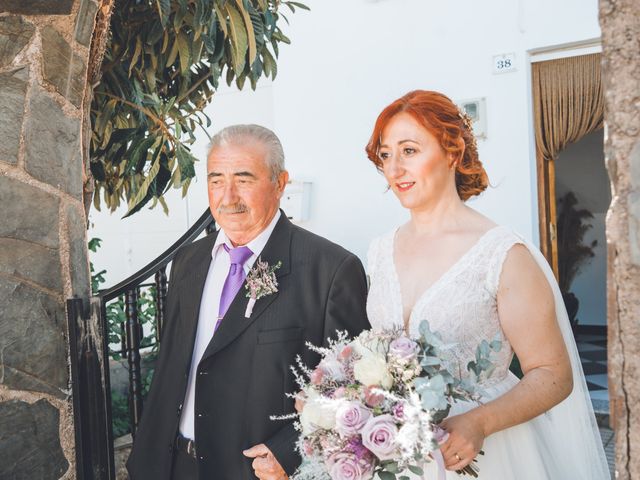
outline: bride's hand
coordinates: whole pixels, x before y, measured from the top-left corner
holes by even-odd
[[[482,447],[485,437],[485,433],[482,417],[475,412],[471,411],[464,414],[453,416],[446,419],[441,423],[441,427],[449,434],[447,440],[441,445],[440,449],[444,457],[445,465],[448,470],[455,471],[460,470],[471,463],[479,453]]]

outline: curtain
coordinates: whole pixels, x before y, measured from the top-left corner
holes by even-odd
[[[540,229],[541,249],[551,265],[556,275],[558,271],[556,235],[555,171],[553,162],[561,150],[569,144],[577,141],[587,134],[602,127],[604,118],[604,102],[599,53],[534,63],[532,65],[532,81],[534,120],[538,177],[538,193],[540,216]]]
[[[532,64],[533,76],[533,90],[536,142],[537,151],[544,159],[552,161],[566,145],[603,126],[604,102],[601,78],[600,53],[560,59],[536,63]]]

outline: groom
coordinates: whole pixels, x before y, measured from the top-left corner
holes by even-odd
[[[319,360],[305,345],[307,341],[319,346],[342,329],[354,335],[369,327],[365,314],[366,280],[360,260],[344,249],[291,223],[278,206],[288,179],[281,144],[273,132],[257,125],[239,125],[225,128],[213,138],[207,164],[207,180],[210,209],[221,230],[182,249],[173,261],[165,324],[155,374],[127,466],[131,480],[250,480],[284,480],[296,470],[301,459],[294,449],[297,434],[291,421],[271,420],[270,416],[294,412],[293,401],[284,394],[298,389],[289,368],[298,354],[309,367]],[[250,301],[245,288],[247,273],[256,287],[269,285],[272,270],[277,280],[277,290]],[[256,261],[269,265],[257,276]]]

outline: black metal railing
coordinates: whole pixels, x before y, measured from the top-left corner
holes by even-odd
[[[88,306],[80,299],[69,299],[67,306],[71,351],[76,445],[77,479],[82,480],[115,480],[109,357],[114,354],[125,357],[129,376],[128,398],[130,433],[134,436],[143,411],[143,380],[141,364],[141,349],[159,345],[163,329],[168,285],[166,269],[180,248],[191,243],[204,231],[211,233],[216,226],[208,208],[190,229],[162,254],[130,277],[108,289],[102,290],[90,299]],[[153,342],[142,345],[143,327],[140,320],[139,303],[142,288],[150,288],[155,306],[154,326],[155,334]],[[121,351],[109,351],[109,322],[107,316],[107,303],[124,297],[124,321],[120,323]]]
[[[133,275],[111,288],[100,291],[99,295],[105,308],[108,302],[124,295],[125,299],[125,311],[126,321],[121,325],[121,329],[124,333],[123,338],[122,355],[126,356],[129,375],[129,405],[131,434],[135,437],[135,431],[141,418],[143,403],[141,360],[140,351],[143,334],[138,311],[138,299],[140,295],[140,289],[149,278],[153,276],[155,280],[156,321],[156,340],[159,344],[164,318],[164,310],[168,285],[166,271],[167,266],[173,259],[180,248],[191,243],[206,229],[209,233],[215,225],[208,208],[193,226],[179,239],[161,255]],[[154,346],[151,344],[144,347]]]

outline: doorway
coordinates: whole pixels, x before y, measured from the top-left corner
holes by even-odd
[[[532,86],[536,151],[540,245],[559,282],[572,324],[595,411],[604,415],[608,414],[606,330],[606,289],[607,267],[605,215],[611,199],[609,181],[604,163],[603,134],[604,101],[601,81],[599,45],[589,45],[571,49],[561,48],[532,56]]]
[[[586,135],[560,152],[555,161],[555,177],[558,271],[561,288],[573,327],[585,375],[594,407],[597,411],[608,412],[607,345],[607,272],[606,215],[611,199],[609,180],[605,165],[603,148],[604,132],[601,128]]]

